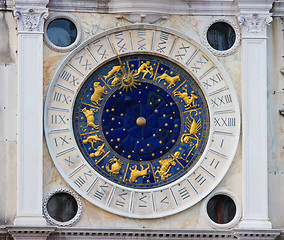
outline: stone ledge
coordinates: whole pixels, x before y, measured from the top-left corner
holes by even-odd
[[[276,229],[264,230],[259,229],[255,230],[238,229],[224,230],[201,230],[185,229],[179,230],[175,229],[171,230],[163,229],[126,229],[86,228],[78,228],[56,227],[48,226],[50,227],[26,227],[2,226],[0,229],[0,239],[10,240],[11,239],[22,240],[26,239],[33,240],[45,239],[49,240],[62,239],[66,240],[81,239],[91,239],[89,238],[101,239],[169,239],[173,240],[178,239],[200,239],[204,240],[208,239],[212,240],[221,239],[238,239],[245,240],[249,239],[254,240],[272,240],[280,236],[281,230]],[[282,232],[282,237],[284,237],[284,233]]]

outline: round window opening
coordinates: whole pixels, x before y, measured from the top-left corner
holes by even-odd
[[[50,22],[47,28],[47,34],[49,39],[55,46],[60,47],[67,47],[74,43],[77,37],[77,29],[74,23],[71,21],[67,19],[62,18],[58,18]]]
[[[234,218],[236,214],[236,205],[235,203],[229,196],[225,195],[215,195],[215,196],[211,198],[208,202],[207,207],[207,213],[211,220],[216,223],[219,224],[226,224],[232,221]]]
[[[62,193],[57,193],[55,194],[48,200],[47,205],[47,211],[51,218],[55,219],[57,221],[61,222],[65,222],[69,221],[75,217],[77,213],[78,209],[78,205],[76,199],[71,195],[67,193],[61,192]]]
[[[231,25],[225,22],[216,22],[210,26],[207,32],[207,40],[210,46],[214,49],[220,51],[225,51],[231,48],[234,44],[236,40],[236,35],[235,31]]]

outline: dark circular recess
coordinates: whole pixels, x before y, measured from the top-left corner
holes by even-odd
[[[207,40],[211,47],[215,49],[215,50],[224,51],[230,49],[234,44],[236,40],[236,34],[232,26],[229,24],[225,22],[216,22],[210,26],[207,32]]]
[[[114,151],[126,158],[130,154],[133,161],[149,161],[158,158],[166,153],[167,149],[171,149],[176,142],[179,136],[181,123],[179,110],[173,98],[165,91],[161,88],[153,84],[142,82],[133,91],[120,94],[120,90],[115,91],[109,98],[104,106],[102,115],[103,131],[105,138]],[[144,127],[137,124],[137,119],[146,119]],[[153,152],[155,157],[152,156]]]
[[[47,28],[47,35],[49,39],[52,43],[58,47],[67,47],[74,43],[77,37],[77,29],[74,23],[68,19],[63,18],[59,18],[50,22]]]
[[[67,193],[61,192],[63,193],[57,193],[53,195],[52,196],[48,201],[47,204],[47,211],[51,218],[55,219],[57,221],[61,222],[65,222],[69,221],[75,217],[77,213],[78,209],[78,205],[77,202],[73,196]]]
[[[233,220],[236,214],[236,207],[235,203],[229,196],[225,195],[215,195],[215,196],[211,198],[208,202],[207,207],[207,211],[208,215],[212,221],[218,224],[224,224],[228,223]]]

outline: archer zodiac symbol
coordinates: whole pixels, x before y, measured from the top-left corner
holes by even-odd
[[[185,108],[187,111],[190,107],[194,107],[195,105],[195,100],[199,98],[194,94],[194,91],[192,91],[190,96],[188,95],[187,90],[187,89],[183,87],[182,90],[184,90],[184,92],[180,92],[178,91],[174,92],[174,96],[178,96],[178,97],[182,98],[186,105],[185,104]]]
[[[176,81],[181,81],[179,75],[177,75],[173,77],[169,76],[166,72],[166,71],[161,75],[156,78],[159,79],[158,84],[161,80],[165,80],[165,81],[170,84],[168,86],[167,89],[175,86]]]
[[[95,125],[94,122],[94,113],[97,112],[97,109],[92,109],[88,110],[86,107],[82,109],[79,111],[83,112],[84,116],[85,115],[87,122],[87,127],[84,127],[83,128],[84,133],[86,130],[86,128],[89,127],[89,126],[95,128],[93,129],[98,129],[99,127],[99,125]]]
[[[93,148],[95,151],[95,153],[92,153],[89,155],[92,159],[94,157],[98,157],[102,155],[104,152],[105,154],[104,146],[106,145],[103,143],[102,145],[97,147],[96,149],[94,148]]]
[[[137,76],[142,72],[144,73],[142,79],[145,79],[145,77],[149,72],[150,76],[150,79],[153,75],[153,68],[150,64],[150,61],[146,61],[146,63],[144,63],[138,68],[137,73],[136,73],[132,76]]]
[[[138,177],[142,176],[144,178],[147,174],[149,168],[149,164],[148,163],[148,167],[144,169],[143,165],[140,165],[141,169],[142,170],[137,170],[137,165],[135,165],[133,169],[131,168],[130,167],[131,172],[129,180],[130,183],[133,183],[136,179]]]
[[[110,77],[114,74],[119,72],[122,68],[122,67],[120,64],[119,66],[115,66],[112,68],[113,69],[109,71],[107,76],[104,76],[105,80]]]
[[[100,106],[99,101],[103,99],[100,97],[104,94],[107,94],[107,91],[104,90],[106,90],[106,86],[100,86],[100,82],[94,82],[93,86],[94,88],[94,92],[91,97],[91,101],[92,103]]]
[[[196,121],[191,115],[191,113],[190,112],[190,116],[192,120],[191,122],[187,116],[186,119],[185,126],[189,132],[190,133],[187,133],[183,134],[181,138],[181,142],[182,144],[191,142],[191,139],[196,141],[195,148],[197,148],[199,144],[200,140],[198,136],[196,135],[201,128],[201,122],[200,118],[196,123]],[[196,112],[195,116],[198,114],[196,110],[195,112]]]
[[[110,169],[108,163],[106,166],[106,170],[111,173],[111,175],[117,176],[115,175],[119,174],[119,172],[121,168],[123,163],[122,160],[118,159],[114,157],[113,159],[112,157],[109,161],[109,163],[114,163],[110,166],[112,167]]]
[[[95,143],[99,142],[103,142],[98,136],[96,133],[95,135],[93,135],[86,138],[88,139],[83,140],[83,144],[91,143],[93,149],[95,150],[94,146],[92,145]]]
[[[180,158],[180,152],[175,152],[173,156],[173,158],[163,159],[165,160],[159,160],[159,162],[161,165],[160,169],[156,170],[155,174],[154,172],[154,176],[157,180],[159,177],[155,175],[159,174],[162,182],[163,181],[168,177],[171,176],[171,173],[168,174],[171,168],[171,165],[174,166],[176,165],[175,159],[176,160]]]

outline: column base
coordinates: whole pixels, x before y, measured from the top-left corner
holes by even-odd
[[[242,220],[239,225],[240,228],[243,229],[272,229],[272,225],[269,219],[242,219]]]
[[[46,225],[46,221],[44,217],[42,216],[17,216],[14,221],[14,225],[17,226],[31,226],[36,227],[34,226],[45,227]]]

